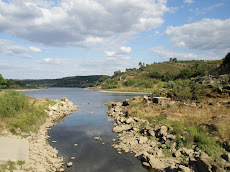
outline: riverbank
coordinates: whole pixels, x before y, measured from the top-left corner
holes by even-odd
[[[144,94],[142,95],[150,94],[152,93],[152,89],[151,91],[146,91],[146,92],[143,90],[137,90],[131,89],[133,90],[119,89],[108,89],[104,90],[100,88],[94,87],[87,87],[89,88],[84,88],[84,90],[93,90],[103,92],[116,93],[123,94],[121,93],[130,94]]]
[[[20,170],[31,171],[63,171],[65,170],[60,168],[64,165],[64,162],[62,157],[58,157],[58,151],[54,148],[50,146],[48,142],[49,138],[48,134],[48,130],[54,125],[58,122],[61,122],[66,116],[70,114],[74,111],[78,109],[78,107],[76,106],[66,98],[62,98],[61,100],[55,100],[52,106],[50,104],[46,112],[48,117],[46,119],[44,124],[42,124],[37,132],[22,132],[20,128],[19,129],[18,127],[16,131],[17,135],[14,135],[7,131],[6,130],[1,133],[6,137],[20,140],[24,137],[29,144],[29,159],[24,165],[20,166],[16,166],[16,169]],[[17,142],[14,143],[17,144]]]
[[[122,152],[129,153],[135,153],[135,157],[141,160],[143,165],[150,169],[161,171],[221,171],[230,170],[229,156],[230,157],[229,133],[227,132],[230,127],[225,124],[229,124],[230,118],[228,100],[218,99],[207,102],[201,104],[193,102],[189,103],[172,101],[166,98],[153,98],[145,96],[143,97],[135,97],[130,100],[128,99],[123,102],[111,102],[108,104],[109,108],[108,115],[112,117],[115,121],[113,132],[118,133],[119,141],[111,145],[117,150],[120,155]],[[210,127],[216,127],[219,133],[214,136],[215,131],[209,131]],[[220,132],[222,128],[226,132]]]

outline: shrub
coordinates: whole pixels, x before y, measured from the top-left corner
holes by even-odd
[[[135,84],[137,82],[134,80],[128,79],[130,80],[128,80],[123,84],[126,86],[131,86]]]
[[[191,70],[189,69],[184,69],[182,70],[181,70],[177,77],[178,78],[186,79],[190,77],[192,74]]]
[[[167,82],[174,79],[176,77],[169,71],[168,71],[164,74],[163,79],[164,77],[164,81],[168,81]]]
[[[146,88],[153,88],[155,80],[154,80],[148,79],[150,80],[138,80],[137,86],[139,87]]]
[[[0,116],[5,117],[10,117],[15,116],[17,112],[22,110],[23,109],[28,107],[29,105],[27,98],[25,94],[21,94],[15,91],[13,91],[9,90],[11,91],[7,91],[1,96],[0,97],[0,105],[1,103],[0,110]]]
[[[174,81],[169,81],[163,86],[166,88],[172,89],[175,88],[176,85]]]
[[[151,72],[147,75],[152,78],[161,79],[162,77],[163,76],[159,73],[154,71],[152,72]]]

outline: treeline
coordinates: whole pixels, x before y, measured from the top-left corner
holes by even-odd
[[[29,87],[25,85],[22,81],[18,80],[8,79],[4,79],[0,73],[0,89],[9,89],[13,88],[11,89],[24,88],[29,88]]]
[[[99,80],[102,76],[103,75],[92,75],[90,76],[79,76],[67,77],[59,79],[50,79],[32,80],[21,80],[26,86],[35,87],[77,87],[79,88],[92,87],[94,86],[94,82]]]

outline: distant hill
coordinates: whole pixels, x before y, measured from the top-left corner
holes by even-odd
[[[80,87],[78,88],[92,87],[95,81],[99,80],[103,75],[92,75],[90,76],[76,76],[68,77],[57,79],[37,79],[39,80],[33,79],[21,80],[23,84],[24,84],[31,87]]]

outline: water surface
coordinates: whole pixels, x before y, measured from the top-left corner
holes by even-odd
[[[63,97],[66,97],[80,108],[75,112],[73,114],[68,116],[61,122],[52,127],[48,134],[51,136],[50,144],[59,151],[59,156],[63,156],[66,162],[73,162],[73,166],[67,171],[76,172],[74,171],[83,172],[146,172],[147,170],[143,168],[140,161],[133,157],[133,154],[123,154],[119,155],[116,150],[111,147],[113,138],[117,139],[117,134],[111,132],[112,130],[114,121],[106,113],[108,109],[104,104],[110,101],[122,101],[127,98],[132,98],[134,94],[100,92],[91,90],[84,90],[80,88],[48,88],[50,89],[27,91],[25,94],[32,97],[39,98],[44,98],[59,99]],[[94,137],[100,136],[103,140],[101,141],[95,141]],[[75,160],[71,160],[72,155],[77,158]],[[58,141],[52,144],[52,140]],[[77,147],[73,146],[78,143]],[[93,111],[93,115],[89,113]]]

